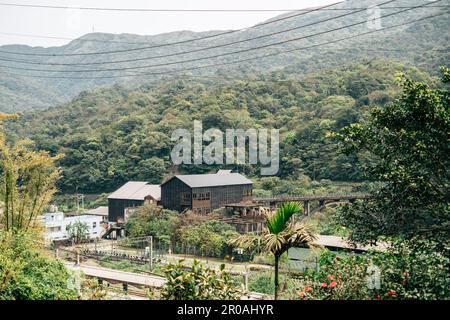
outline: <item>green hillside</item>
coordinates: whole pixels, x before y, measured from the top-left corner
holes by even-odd
[[[34,139],[38,148],[66,154],[61,163],[65,173],[60,186],[63,191],[103,192],[111,190],[129,179],[146,180],[159,184],[164,176],[175,170],[187,172],[203,172],[216,169],[212,166],[180,168],[173,168],[170,159],[170,151],[173,144],[170,139],[173,130],[179,128],[192,129],[194,119],[203,120],[204,130],[213,127],[222,129],[231,128],[281,128],[281,166],[279,177],[287,179],[301,179],[308,176],[317,180],[326,179],[345,181],[356,181],[362,178],[359,168],[360,160],[340,155],[335,141],[327,137],[328,132],[337,130],[364,117],[365,112],[373,106],[386,104],[393,100],[399,91],[395,83],[395,74],[403,72],[416,79],[430,81],[431,77],[415,68],[391,61],[377,60],[369,62],[355,63],[303,76],[286,74],[284,82],[279,80],[279,75],[254,75],[252,81],[222,81],[195,78],[169,81],[156,87],[143,85],[139,89],[129,90],[118,86],[82,93],[69,103],[40,112],[29,113],[16,122],[10,123],[8,128],[11,134]],[[235,166],[234,169],[254,177],[259,176],[259,168],[251,166]]]
[[[33,108],[45,108],[68,100],[84,90],[119,84],[128,88],[135,88],[150,81],[164,82],[160,76],[136,73],[165,73],[165,79],[187,74],[194,75],[245,78],[248,74],[271,71],[277,72],[286,68],[285,72],[294,74],[316,72],[325,68],[336,67],[352,62],[377,58],[392,59],[416,66],[432,74],[436,74],[438,67],[449,63],[449,23],[448,14],[392,29],[388,27],[448,11],[448,7],[431,7],[416,9],[380,19],[382,30],[370,34],[325,45],[321,44],[371,31],[366,24],[371,14],[366,10],[336,19],[330,19],[352,11],[319,11],[272,23],[259,27],[195,42],[112,54],[72,56],[23,56],[0,52],[0,65],[27,69],[34,68],[42,71],[0,68],[0,110],[5,112],[27,110]],[[66,54],[123,50],[165,44],[220,33],[224,31],[214,31],[198,33],[183,31],[151,36],[101,34],[97,33],[89,34],[64,46],[48,48],[34,48],[26,46],[1,46],[0,51],[22,52],[29,54]],[[397,0],[380,7],[394,6],[396,9],[381,9],[382,16],[402,11],[401,6],[424,5],[422,0]],[[287,50],[291,52],[236,64],[222,65],[212,68],[190,69],[209,64],[222,64],[263,55],[272,54]],[[370,0],[359,1],[349,0],[335,8],[361,8],[385,2]],[[209,57],[293,39],[305,36],[302,40],[215,58]],[[53,72],[55,71],[118,69],[167,64],[171,65],[121,71],[72,72]],[[189,54],[173,55],[181,52],[231,43],[257,37],[257,39]],[[144,58],[172,55],[168,57],[110,64],[81,65],[87,63],[97,63]],[[121,78],[77,79],[44,78],[61,76],[72,78],[86,77],[119,76]],[[82,64],[78,66],[49,66],[48,63],[59,63]],[[324,32],[360,22],[364,22],[352,27],[328,33]],[[260,36],[284,30],[292,31],[267,37]],[[199,58],[207,59],[177,64],[173,62]],[[38,64],[31,65],[16,61],[24,59]],[[292,12],[273,19],[278,19],[296,14]],[[175,74],[169,72],[180,69],[185,70]],[[35,77],[18,76],[10,73],[26,75]]]

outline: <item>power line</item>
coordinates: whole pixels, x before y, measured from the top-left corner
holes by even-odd
[[[160,8],[162,9],[154,8],[128,8],[94,7],[65,6],[49,5],[18,4],[16,3],[0,3],[0,6],[19,7],[51,9],[61,9],[80,10],[103,11],[137,12],[204,12],[208,13],[215,12],[297,12],[306,11],[309,9],[180,9]],[[321,9],[324,10],[351,10],[351,8],[335,8],[333,9]],[[396,7],[388,7],[385,9],[401,9],[406,7],[398,6]]]
[[[172,70],[150,73],[146,72],[142,72],[141,75],[165,75],[173,73],[177,73],[186,71],[190,71],[207,68],[229,65],[256,60],[264,58],[297,51],[304,50],[347,40],[374,33],[407,25],[413,23],[422,21],[444,15],[449,13],[447,12],[443,12],[438,14],[417,19],[407,22],[395,25],[390,26],[383,29],[378,30],[374,30],[363,33],[342,38],[327,42],[314,45],[286,50],[275,53],[272,53],[256,57],[252,57],[238,60],[220,63],[212,64],[181,69],[176,70]],[[28,75],[9,72],[3,72],[6,74],[21,76],[25,77],[40,78],[69,79],[105,79],[118,78],[131,77],[128,75],[105,76],[89,77],[79,77],[57,76]]]
[[[71,72],[76,73],[95,72],[102,71],[118,71],[142,69],[149,68],[166,66],[178,64],[182,63],[193,62],[212,59],[240,53],[248,52],[278,45],[292,42],[314,37],[320,35],[326,34],[351,27],[362,24],[366,23],[366,21],[363,21],[325,31],[291,39],[284,40],[279,42],[258,46],[236,51],[196,58],[182,60],[178,61],[161,63],[142,66],[138,66],[115,68],[109,68],[101,70],[97,69],[71,70],[58,70],[36,69],[28,68],[12,67],[10,68],[23,69],[32,71],[55,72],[63,72],[67,73]],[[415,9],[415,7],[411,7],[411,8],[388,14],[379,18],[383,18],[399,14],[408,11]],[[135,61],[135,59],[129,59],[125,62]],[[384,3],[396,1],[397,0],[391,0]],[[438,0],[431,3],[435,3],[442,0]],[[98,63],[101,64],[107,64],[105,63]]]
[[[108,61],[80,63],[57,63],[35,62],[30,62],[30,64],[53,65],[67,66],[78,65],[83,65],[81,66],[90,65],[98,65],[118,63],[131,62],[135,62],[144,60],[148,60],[165,57],[168,57],[181,54],[185,54],[202,51],[208,49],[217,48],[234,44],[241,43],[246,41],[250,41],[264,37],[275,35],[292,31],[296,29],[299,29],[313,25],[319,24],[328,21],[333,20],[356,13],[348,13],[340,16],[329,18],[324,20],[316,21],[306,25],[304,25],[286,30],[280,31],[273,33],[247,39],[237,41],[220,45],[217,45],[201,49],[198,49],[190,51],[186,51],[181,53],[177,53],[164,55],[141,58],[126,59],[124,60]],[[396,1],[397,0],[391,0],[389,1],[382,4],[384,4]],[[242,51],[246,51],[250,48],[247,48]],[[45,70],[36,70],[39,71],[47,71]],[[240,53],[241,51],[238,51],[235,53]],[[24,60],[20,62],[26,63]],[[86,72],[85,70],[81,72]]]
[[[174,42],[143,47],[139,48],[135,48],[120,50],[97,52],[63,54],[25,53],[15,52],[0,50],[0,53],[4,53],[20,55],[37,56],[48,56],[52,57],[63,56],[81,56],[88,55],[111,54],[150,49],[182,44],[208,39],[214,38],[220,36],[228,35],[246,30],[257,28],[296,17],[308,14],[309,13],[318,11],[322,8],[331,7],[339,4],[345,1],[339,1],[339,2],[313,9],[293,15],[274,19],[257,24],[251,27],[232,30],[222,32],[212,35],[196,38],[184,40]]]
[[[133,59],[119,60],[109,62],[75,63],[57,63],[45,64],[48,65],[86,65],[90,64],[92,65],[109,64],[147,60],[163,58],[199,52],[251,41],[304,28],[310,26],[347,16],[367,10],[364,8],[355,11],[306,25],[296,27],[251,38],[208,47],[199,48],[195,50],[178,52],[174,53]],[[136,51],[140,51],[163,46],[172,45],[188,42],[200,40],[250,29],[281,21],[316,11],[324,7],[322,7],[313,9],[304,13],[268,21],[256,25],[252,27],[229,31],[210,36],[204,37],[166,44],[155,45],[135,48],[95,52],[59,54],[22,53],[7,51],[0,51],[1,53],[36,56],[49,56],[53,57],[66,56],[81,56],[90,55],[113,54]],[[403,7],[406,8],[429,8],[432,6],[416,6],[414,7]],[[81,39],[77,39],[81,41],[96,41],[98,40]],[[397,0],[393,0],[379,4],[380,6]],[[328,7],[340,4],[340,2],[325,6]],[[130,42],[123,42],[129,44]]]
[[[428,52],[444,52],[449,50],[448,48],[444,49],[429,48],[425,48],[421,50],[413,49],[403,49],[381,48],[374,49],[368,48],[330,48],[324,50],[329,51],[348,51],[356,49],[360,51],[375,52]],[[23,60],[9,59],[0,57],[0,61],[29,64],[34,65],[65,65],[63,64],[43,63],[31,61]],[[22,70],[36,71],[61,72],[65,72],[69,73],[74,71],[71,70],[54,70],[38,69],[34,69],[19,67],[0,65],[0,67]],[[101,70],[91,70],[92,72],[99,71],[110,71],[106,68]],[[73,67],[83,67],[83,65],[74,64]],[[312,48],[310,49],[303,49],[306,50],[320,50]],[[123,71],[127,72],[126,70]]]
[[[283,51],[273,54],[267,54],[262,56],[249,58],[240,60],[216,64],[207,65],[184,69],[172,70],[163,72],[153,73],[141,73],[138,75],[154,75],[161,76],[173,73],[178,73],[184,71],[189,71],[206,68],[221,66],[230,65],[243,62],[246,62],[259,59],[286,53],[296,51],[308,49],[342,41],[373,33],[381,31],[379,30],[373,30],[365,33],[347,37],[328,42],[315,45],[307,47],[297,48],[290,50]],[[108,76],[90,77],[75,77],[53,76],[38,76],[19,74],[7,72],[5,73],[15,75],[21,76],[39,78],[47,78],[70,79],[97,79],[114,78],[118,78],[129,77],[129,75]],[[384,29],[389,29],[406,25],[416,22],[421,21],[443,15],[448,13],[441,13],[436,15],[430,16],[404,23],[392,26],[386,28]]]
[[[148,44],[148,42],[142,41],[137,42],[131,41],[108,40],[94,39],[87,39],[67,37],[53,36],[21,33],[9,32],[0,32],[0,35],[13,36],[32,38],[50,39],[59,40],[63,40],[83,42],[90,42],[109,43],[126,44],[139,45]],[[362,9],[361,7],[354,7],[350,8],[322,8],[317,11],[354,11]],[[410,8],[410,6],[391,6],[387,7],[381,7],[378,9],[401,9]],[[432,6],[422,7],[423,9],[434,8],[443,8],[450,7],[449,5],[436,5]],[[306,8],[301,10],[294,10],[297,11],[306,11]],[[279,11],[284,11],[283,9]]]
[[[358,11],[344,14],[339,16],[327,18],[328,19],[313,22],[308,24],[287,29],[279,31],[261,35],[254,37],[235,41],[231,42],[188,51],[185,51],[168,54],[146,57],[120,60],[110,61],[93,62],[77,63],[40,63],[43,65],[60,65],[64,66],[79,65],[93,65],[114,64],[128,62],[133,62],[171,57],[181,55],[196,53],[208,50],[221,48],[227,46],[233,45],[264,38],[286,33],[296,30],[334,20],[357,13],[367,10],[365,9]],[[381,5],[397,1],[398,0],[391,0],[381,4]],[[135,49],[125,49],[120,52],[128,52],[128,50],[137,50]],[[116,53],[117,51],[113,52]]]
[[[319,21],[313,22],[309,24],[255,37],[236,41],[229,43],[202,48],[194,50],[156,56],[109,61],[74,63],[38,62],[40,61],[18,60],[13,60],[2,57],[0,60],[28,64],[55,66],[76,66],[99,65],[133,62],[170,57],[178,55],[187,54],[213,49],[254,40],[288,32],[324,22],[337,19],[346,16],[357,13],[358,12],[353,12]],[[234,51],[217,55],[203,57],[177,61],[173,62],[142,66],[114,68],[109,68],[101,70],[97,70],[73,71],[76,72],[82,72],[109,71],[127,70],[140,69],[152,67],[171,65],[181,63],[190,62],[230,55],[255,50],[262,48],[269,49],[275,49],[271,47],[290,42],[305,39],[332,32],[357,25],[366,22],[360,22],[355,24],[344,26],[340,28],[329,30],[319,33],[309,35],[302,37],[289,40],[278,43],[274,43],[254,48],[246,48],[242,50]],[[423,7],[422,6],[410,7],[407,9],[385,15],[382,18]],[[71,72],[67,70],[58,70],[57,72]],[[46,71],[50,72],[50,70],[37,69],[36,71]],[[392,0],[384,3],[396,1],[397,0]],[[431,2],[434,3],[441,1],[441,0]]]

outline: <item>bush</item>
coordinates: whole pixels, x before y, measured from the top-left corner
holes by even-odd
[[[153,236],[167,245],[175,233],[176,228],[179,222],[179,215],[177,212],[169,210],[150,204],[142,207],[136,212],[130,216],[125,225],[125,229],[129,237]]]
[[[0,300],[60,300],[77,299],[78,295],[75,289],[69,288],[68,284],[71,275],[60,261],[54,260],[45,256],[38,248],[29,235],[22,233],[13,234],[5,231],[0,231]]]
[[[185,226],[180,229],[180,237],[185,245],[197,248],[201,253],[202,255],[214,257],[222,257],[228,254],[229,248],[227,243],[230,239],[235,238],[238,234],[232,226],[224,222],[216,221],[207,221],[197,225]]]
[[[252,274],[249,278],[249,282],[248,286],[250,292],[261,293],[271,295],[273,294],[275,289],[274,280],[274,274],[271,270],[267,272],[260,272]],[[286,289],[295,288],[295,283],[288,277],[284,275],[280,275],[279,282],[280,280],[280,286],[285,292]]]
[[[187,269],[180,260],[177,264],[171,264],[164,268],[164,272],[168,283],[163,287],[162,297],[167,300],[239,300],[242,294],[237,284],[235,284],[229,274],[224,271],[224,265],[221,266],[220,271],[217,272],[203,266],[199,261],[195,260],[191,268]]]
[[[418,299],[422,300],[445,299],[450,299],[450,279],[448,271],[450,267],[450,261],[449,246],[432,241],[420,240],[401,241],[397,239],[386,252],[373,252],[366,255],[352,255],[344,257],[328,251],[323,252],[320,259],[320,270],[307,273],[302,282],[302,288],[298,293],[298,297],[302,299],[402,299]],[[371,277],[371,270],[379,270],[378,285],[370,287],[368,282]]]

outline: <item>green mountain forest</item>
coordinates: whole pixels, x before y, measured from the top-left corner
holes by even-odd
[[[441,30],[449,29],[449,20],[446,14],[392,28],[392,26],[414,21],[448,11],[448,7],[433,3],[426,7],[411,10],[403,9],[424,4],[421,0],[376,1],[372,0],[349,0],[334,7],[338,9],[363,8],[355,11],[324,10],[308,13],[290,12],[261,23],[259,26],[199,41],[166,46],[165,44],[229,32],[225,30],[196,33],[185,31],[150,36],[92,33],[75,40],[64,46],[47,48],[12,45],[0,46],[0,111],[11,112],[54,106],[68,101],[83,91],[98,87],[105,88],[117,84],[139,91],[142,84],[168,82],[182,76],[210,76],[246,78],[250,74],[272,71],[298,75],[341,66],[352,62],[379,58],[390,59],[413,65],[436,75],[438,68],[449,60],[449,35]],[[379,4],[383,30],[368,30],[373,32],[360,36],[356,35],[368,32],[367,21],[370,14],[364,7]],[[263,59],[246,61],[236,64],[226,64],[231,62],[270,54],[274,54]],[[107,51],[122,51],[118,53],[95,55],[71,55]],[[212,63],[225,64],[210,68],[198,68]],[[297,38],[302,39],[271,46],[267,45],[290,40]],[[355,24],[357,25],[332,32],[327,31]],[[267,46],[257,50],[246,50],[258,46]],[[25,56],[15,55],[9,52],[22,52]],[[154,48],[143,50],[134,49],[150,46]],[[200,59],[179,64],[173,62]],[[113,64],[102,64],[110,61],[117,62]],[[208,58],[215,55],[223,55],[216,58]],[[101,71],[105,69],[117,69],[110,71]],[[213,47],[202,51],[198,49]],[[187,51],[196,52],[180,54]],[[52,56],[56,54],[67,56]]]
[[[445,5],[411,10],[404,9],[424,4],[420,1],[389,1],[385,2],[351,0],[338,5],[339,9],[364,7],[375,3],[380,5],[383,29],[363,36],[238,64],[223,65],[213,68],[201,68],[181,73],[170,73],[178,67],[172,64],[164,67],[88,73],[57,73],[68,69],[105,68],[100,62],[134,59],[139,61],[118,63],[111,66],[123,68],[201,58],[304,36],[302,40],[259,50],[217,58],[182,63],[183,69],[213,62],[225,63],[257,54],[311,46],[367,32],[366,23],[328,33],[333,29],[367,20],[367,11],[320,11],[303,14],[293,12],[262,22],[261,26],[208,39],[207,43],[212,46],[257,37],[252,41],[201,51],[201,42],[166,46],[162,44],[225,32],[217,31],[197,34],[185,31],[146,37],[131,35],[90,34],[65,46],[52,48],[34,48],[23,46],[0,46],[0,63],[15,67],[24,67],[23,63],[4,60],[14,60],[11,54],[5,53],[12,50],[32,54],[70,54],[66,56],[25,56],[24,60],[39,62],[43,65],[24,65],[29,68],[49,68],[45,63],[93,63],[84,67],[52,65],[44,75],[57,78],[12,76],[10,72],[25,74],[25,70],[0,68],[0,112],[24,112],[19,119],[7,125],[11,139],[27,137],[35,142],[36,148],[66,155],[60,162],[64,172],[59,187],[62,192],[105,193],[130,180],[142,180],[158,183],[169,174],[178,172],[199,173],[218,169],[210,166],[173,167],[170,160],[172,130],[179,128],[192,129],[193,120],[203,120],[203,130],[213,127],[223,130],[227,128],[279,128],[281,132],[281,163],[277,178],[301,181],[327,181],[356,182],[365,180],[360,169],[365,161],[370,161],[365,154],[346,156],[338,152],[337,142],[329,136],[347,125],[362,120],[372,107],[386,105],[397,97],[399,90],[395,79],[401,72],[413,79],[433,84],[438,82],[440,66],[449,65],[448,35],[441,31],[449,28]],[[107,55],[69,55],[81,53],[131,49],[143,46],[141,42],[158,47],[148,50],[134,50]],[[245,165],[230,168],[256,179],[259,172],[259,167]],[[75,77],[100,75],[125,77],[82,80]],[[153,56],[172,55],[168,57],[148,60],[138,60],[149,55],[149,50]],[[158,76],[135,74],[156,71],[168,72]],[[418,19],[419,21],[389,30],[391,26]],[[288,29],[292,31],[268,37],[264,35]],[[27,75],[43,75],[42,71],[27,70]],[[299,192],[287,187],[277,193]],[[179,52],[194,49],[195,53],[178,55]],[[436,14],[441,14],[431,19],[419,20]],[[261,186],[263,190],[275,187]],[[320,33],[312,38],[307,35]]]
[[[419,69],[389,60],[364,61],[305,75],[297,75],[293,72],[284,74],[284,80],[280,81],[278,73],[252,75],[254,80],[216,80],[196,78],[174,80],[155,86],[142,86],[137,89],[129,89],[116,85],[111,88],[82,93],[69,103],[40,112],[27,113],[21,118],[9,124],[9,131],[17,137],[28,137],[35,141],[37,148],[65,154],[61,162],[64,171],[60,186],[61,191],[95,193],[110,191],[128,180],[143,180],[159,184],[165,175],[179,171],[188,172],[204,172],[217,169],[210,166],[171,167],[170,151],[174,143],[169,140],[174,129],[181,128],[192,130],[193,120],[202,120],[204,130],[212,127],[224,130],[228,128],[279,128],[281,136],[280,146],[281,160],[279,177],[285,179],[301,179],[307,176],[315,180],[358,181],[364,179],[359,168],[365,157],[346,156],[338,152],[337,142],[327,135],[351,123],[361,120],[371,107],[384,105],[395,99],[399,91],[394,77],[401,72],[412,78],[433,83],[438,79]],[[253,177],[259,175],[259,167],[245,165],[231,168]]]
[[[328,10],[289,12],[243,30],[182,31],[149,36],[91,33],[60,47],[0,46],[0,299],[79,300],[132,299],[203,300],[266,299],[313,300],[449,300],[449,228],[450,40],[449,1],[397,0],[347,0]],[[280,167],[276,176],[261,176],[260,165],[174,165],[170,155],[176,142],[170,139],[175,129],[193,130],[195,120],[202,121],[203,129],[280,129]],[[218,193],[240,195],[239,199],[213,207],[216,188],[193,188],[191,194],[177,187],[163,195],[190,203],[177,213],[146,196],[142,208],[127,200],[109,201],[107,222],[85,210],[107,205],[107,195],[130,180],[159,184],[173,174],[211,173],[227,168],[243,174],[254,182],[250,192],[247,180],[241,190],[232,182]],[[54,18],[62,5],[0,4],[22,13],[29,9],[50,10]],[[128,278],[95,273],[88,275],[84,266],[112,273],[115,269],[129,272]],[[86,11],[133,11],[133,8],[85,7]],[[292,200],[280,195],[321,195]],[[380,13],[379,26],[373,27],[372,13]],[[277,201],[256,198],[278,196]],[[146,276],[145,281],[137,282],[136,275]],[[112,214],[119,206],[122,216]]]

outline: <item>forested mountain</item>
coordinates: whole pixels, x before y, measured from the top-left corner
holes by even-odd
[[[327,137],[328,133],[361,119],[369,108],[376,105],[384,105],[396,97],[398,89],[395,83],[395,75],[401,71],[416,79],[429,82],[435,79],[413,67],[407,67],[400,63],[386,60],[373,60],[336,67],[303,76],[295,73],[253,75],[253,81],[205,79],[196,78],[174,80],[155,86],[144,85],[132,90],[117,86],[82,93],[69,103],[43,111],[25,114],[22,118],[8,125],[9,134],[34,139],[38,148],[66,154],[61,162],[64,172],[60,187],[65,192],[106,192],[131,179],[144,180],[159,183],[163,177],[174,170],[170,158],[170,151],[174,143],[169,140],[173,130],[179,128],[192,129],[194,119],[203,121],[204,130],[213,127],[222,129],[231,128],[281,128],[281,161],[280,178],[297,179],[305,175],[315,179],[325,179],[355,181],[361,179],[358,159],[344,156],[338,152],[336,142]],[[259,168],[251,166],[232,167],[253,177],[259,175]],[[185,172],[205,172],[215,168],[210,166],[198,167],[176,168]]]
[[[332,8],[340,10],[325,10],[308,13],[292,12],[273,18],[273,23],[264,22],[261,26],[193,42],[163,46],[167,44],[202,37],[207,37],[225,31],[214,31],[197,33],[186,31],[150,36],[101,34],[97,33],[89,34],[64,46],[47,48],[9,45],[0,47],[0,65],[13,68],[0,67],[0,111],[7,112],[49,107],[67,101],[84,90],[117,84],[135,89],[151,82],[169,82],[182,75],[245,78],[250,74],[271,71],[296,74],[316,72],[324,68],[336,67],[355,61],[369,61],[374,58],[393,59],[414,65],[432,74],[436,74],[438,66],[447,64],[449,60],[449,20],[447,14],[394,28],[389,27],[448,11],[448,1],[428,2],[417,0],[376,1],[372,0],[349,0]],[[380,19],[382,30],[376,31],[367,27],[375,11],[363,9],[374,4],[379,4],[381,17],[391,15]],[[275,54],[262,59],[245,61],[238,64],[227,64],[237,60],[243,60],[269,54]],[[117,53],[85,55],[89,52],[122,51]],[[430,7],[405,11],[409,7],[426,4]],[[338,40],[368,32],[372,33],[342,41]],[[276,46],[267,45],[283,41],[290,41]],[[135,61],[104,64],[130,59]],[[10,52],[21,52],[27,55],[15,55]],[[135,50],[147,46],[154,48],[143,50]],[[197,50],[207,47],[216,48],[201,51]],[[215,67],[203,68],[211,64],[219,64]],[[262,49],[251,50],[258,46],[266,46]],[[346,29],[340,27],[357,24]],[[105,69],[115,69],[115,71],[100,71]],[[177,62],[195,59],[181,64]],[[354,11],[342,10],[353,7]],[[304,37],[298,41],[288,40]],[[215,55],[223,55],[216,58],[209,58]],[[251,41],[235,42],[255,38]],[[340,28],[332,33],[327,31]],[[195,50],[193,53],[180,53]],[[78,97],[73,104],[82,99]],[[278,33],[271,36],[263,35]],[[242,51],[235,54],[227,53]],[[222,46],[228,43],[233,45]],[[138,68],[143,66],[154,67]]]

